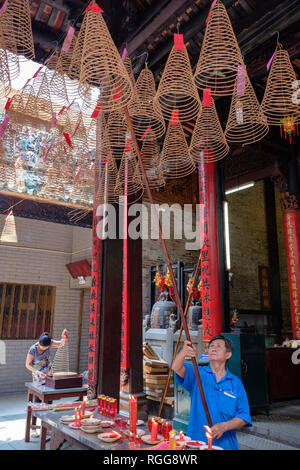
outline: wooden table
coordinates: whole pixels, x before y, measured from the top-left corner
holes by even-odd
[[[51,433],[50,450],[59,450],[62,445],[65,441],[69,442],[85,450],[107,450],[111,451],[118,450],[132,450],[133,447],[142,449],[149,450],[149,446],[142,443],[137,445],[130,443],[128,438],[111,444],[102,442],[96,435],[100,433],[88,434],[79,429],[70,428],[68,424],[61,423],[60,418],[64,415],[74,415],[74,410],[69,410],[61,412],[47,411],[34,411],[32,412],[35,417],[41,420],[42,424],[42,431],[44,428],[44,436],[47,430]],[[147,435],[148,434],[147,425],[145,424],[141,426],[138,426],[138,429],[144,429]],[[94,417],[98,417],[103,419],[110,420],[110,418],[105,417],[94,412]],[[41,439],[40,449],[45,451],[45,441]],[[124,419],[127,417],[119,415]],[[104,428],[102,432],[106,430]]]
[[[88,388],[87,384],[81,387],[74,388],[60,389],[54,389],[49,387],[45,385],[37,385],[34,383],[25,383],[25,385],[28,389],[28,402],[32,402],[34,396],[38,397],[42,402],[46,403],[50,403],[55,400],[60,400],[61,398],[72,397],[77,397],[81,402],[83,399],[83,397],[87,395]],[[31,428],[35,425],[36,420],[36,416],[32,413],[31,409],[27,407],[27,412],[25,434],[25,442],[30,442],[30,432]],[[41,428],[41,443],[43,440],[43,444],[45,447],[46,437],[46,429]]]

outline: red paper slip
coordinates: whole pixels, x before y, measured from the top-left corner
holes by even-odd
[[[178,125],[179,121],[179,109],[175,109],[172,111],[171,120],[171,125]]]
[[[179,50],[183,51],[184,49],[184,45],[183,34],[176,34],[175,32],[174,37],[174,46],[175,50]]]
[[[203,90],[203,106],[206,107],[210,107],[211,105],[211,88],[208,88]]]

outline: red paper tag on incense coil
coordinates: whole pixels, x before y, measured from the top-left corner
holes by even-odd
[[[36,78],[39,73],[43,67],[42,65],[40,68],[39,66],[39,68],[35,73],[32,78]]]
[[[105,163],[107,163],[110,159],[112,157],[113,151],[110,151],[110,152],[107,156],[103,161]]]
[[[64,137],[65,137],[66,141],[71,149],[72,147],[73,149],[72,143],[70,137],[68,133],[63,133]]]
[[[140,141],[143,141],[146,136],[150,130],[151,128],[151,126],[148,126],[142,137],[141,136]]]
[[[101,13],[105,12],[97,5],[99,4],[95,4],[92,9],[92,12],[95,13]]]
[[[113,100],[119,99],[120,95],[119,88],[118,88],[113,96]]]
[[[184,45],[183,34],[178,34],[174,33],[174,46],[175,50],[179,50],[183,51],[184,49]]]
[[[126,142],[124,152],[126,153],[131,151],[132,141],[132,139],[127,139]]]
[[[66,106],[63,106],[59,112],[58,115],[61,115],[66,108]]]
[[[94,13],[100,13],[105,12],[97,5],[99,4],[97,4],[92,0],[84,12],[85,13],[90,10]]]
[[[91,118],[97,118],[99,114],[102,104],[103,103],[98,103],[100,104],[97,104],[91,116]]]
[[[9,110],[12,100],[12,98],[8,98],[5,106],[5,110]]]
[[[203,106],[206,107],[210,107],[211,105],[211,88],[208,88],[203,90]]]
[[[209,11],[208,15],[206,19],[206,23],[207,23],[209,19],[213,8],[217,1],[218,0],[214,0],[212,3],[211,7]]]
[[[171,120],[171,125],[178,125],[179,121],[179,109],[175,109],[172,111]]]

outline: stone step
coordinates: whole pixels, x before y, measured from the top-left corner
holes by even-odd
[[[261,437],[250,433],[238,432],[237,437],[240,450],[299,450],[299,448],[291,446],[272,440]]]
[[[295,448],[300,449],[299,421],[293,420],[280,420],[276,421],[270,420],[264,421],[253,421],[253,426],[250,428],[244,428],[239,432],[246,434],[253,435],[280,443],[284,445],[291,446]]]

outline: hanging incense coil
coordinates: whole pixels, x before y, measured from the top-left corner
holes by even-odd
[[[132,63],[132,62],[129,56],[127,54],[124,60],[124,65],[127,71],[133,87],[134,87],[136,82],[135,81],[135,77],[133,72]]]
[[[201,108],[201,104],[197,90],[194,81],[190,61],[186,48],[183,43],[181,51],[177,49],[173,46],[168,58],[163,74],[159,83],[158,89],[154,101],[154,105],[159,115],[161,110],[163,116],[166,120],[171,120],[173,110],[178,109],[180,122],[189,121],[196,118]]]
[[[11,77],[9,65],[8,52],[2,49],[0,49],[0,76],[2,84],[6,87],[10,87],[11,86],[11,82],[10,81]],[[0,48],[1,46],[1,40],[0,42]]]
[[[44,121],[51,121],[53,117],[53,109],[51,101],[50,91],[46,71],[44,70],[40,70],[36,77],[28,84],[23,88],[23,94],[28,96],[25,107],[25,114],[40,119]]]
[[[101,169],[100,177],[95,196],[95,200],[97,204],[113,204],[118,203],[119,195],[116,190],[116,184],[118,173],[118,171],[115,159],[108,155],[102,158]]]
[[[165,185],[166,183],[163,177],[161,166],[161,157],[160,153],[159,146],[156,140],[153,139],[149,140],[144,140],[141,151],[141,156],[143,163],[147,176],[150,187],[155,188],[160,187]],[[145,184],[144,180],[143,182],[144,186]]]
[[[121,159],[124,151],[125,145],[127,128],[124,114],[122,110],[115,110],[110,113],[108,117],[106,126],[111,149],[112,149],[114,158]]]
[[[250,81],[245,67],[240,66],[233,93],[230,110],[225,132],[226,139],[231,142],[250,144],[262,139],[269,131],[267,120],[262,111],[254,90]]]
[[[47,63],[47,70],[46,72],[49,84],[49,89],[52,103],[59,107],[58,112],[64,106],[69,106],[69,101],[67,87],[65,78],[63,73],[58,73],[57,69],[60,62],[60,57],[61,53],[59,51],[55,51],[55,52],[50,58]]]
[[[133,143],[129,144],[130,149],[128,149],[127,143],[119,167],[115,189],[116,193],[121,197],[133,195],[136,195],[136,201],[140,198],[143,192],[142,178],[137,156],[135,148]]]
[[[226,141],[218,116],[213,98],[211,96],[211,106],[202,106],[202,113],[199,113],[194,129],[190,145],[190,154],[195,162],[199,162],[203,154],[205,162],[216,161],[225,157],[229,152],[229,147]]]
[[[74,50],[70,67],[71,78],[79,78],[80,85],[91,85],[99,88],[103,110],[110,110],[112,104],[116,109],[125,106],[131,99],[133,91],[132,84],[127,71],[116,47],[112,39],[106,24],[100,12],[94,13],[91,9],[85,14]]]
[[[220,0],[217,0],[217,2],[211,9],[205,32],[204,38],[195,74],[195,80],[196,86],[200,89],[211,88],[211,92],[213,96],[230,96],[233,92],[238,66],[243,64],[242,56],[228,15],[226,9]]]
[[[157,102],[154,109],[153,101],[156,93],[154,77],[151,71],[146,67],[140,74],[136,82],[133,98],[128,107],[129,113],[132,119],[133,127],[138,140],[151,138],[158,139],[164,135],[165,131],[165,124],[163,116],[161,112],[159,103]]]
[[[161,168],[165,179],[182,178],[192,173],[195,169],[195,165],[189,151],[182,127],[180,123],[174,124],[170,122],[165,139],[162,152],[161,163]]]
[[[24,56],[28,59],[32,59],[35,57],[33,36],[32,29],[30,10],[29,0],[7,0],[6,6],[0,15],[0,43],[2,48],[7,49],[17,55]]]
[[[263,112],[267,119],[269,125],[283,126],[284,119],[290,116],[293,116],[294,123],[298,123],[300,120],[300,113],[299,104],[297,104],[293,98],[296,88],[294,88],[292,84],[297,83],[297,77],[290,60],[288,52],[280,47],[276,52],[272,62],[271,69],[268,78],[264,96],[261,106]]]

